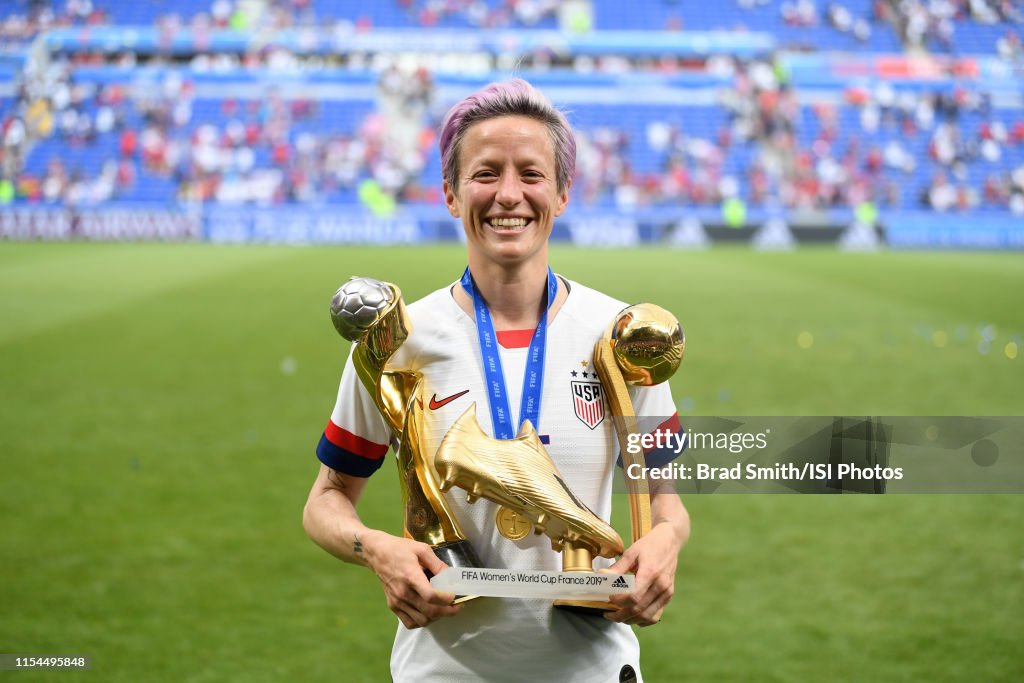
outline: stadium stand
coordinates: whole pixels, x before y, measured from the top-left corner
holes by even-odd
[[[644,207],[715,206],[735,197],[752,206],[804,210],[853,209],[867,202],[879,208],[923,208],[933,211],[1024,211],[1024,108],[1018,84],[1020,3],[987,1],[930,3],[847,0],[843,3],[738,1],[702,4],[663,1],[641,3],[593,2],[589,25],[611,40],[604,52],[537,50],[519,59],[526,73],[569,109],[580,136],[580,162],[574,188],[575,204],[629,211]],[[535,0],[515,2],[407,1],[371,3],[340,17],[337,3],[300,1],[175,0],[45,2],[22,0],[0,10],[4,36],[13,39],[0,62],[0,118],[5,188],[0,201],[84,206],[110,203],[264,205],[306,202],[355,206],[380,195],[408,205],[440,205],[439,168],[434,133],[447,101],[501,71],[495,58],[490,71],[466,76],[436,58],[437,69],[412,68],[400,58],[363,50],[335,69],[322,54],[266,39],[217,47],[220,35],[258,35],[257,27],[344,26],[362,34],[437,27],[472,35],[486,29],[552,29],[560,27],[557,3]],[[730,51],[683,48],[667,56],[642,51],[645,38],[629,31],[654,30],[649,41],[726,31],[739,36],[774,36],[773,48],[740,58]],[[114,29],[100,50],[60,39],[47,59],[28,60],[21,41],[36,36],[35,50],[67,27]],[[168,54],[159,36],[185,28],[211,30],[194,46]],[[953,61],[920,62],[925,50],[970,56]],[[138,38],[146,29],[158,36],[151,53]],[[637,46],[637,54],[616,52],[620,44]],[[102,34],[78,34],[84,41]]]

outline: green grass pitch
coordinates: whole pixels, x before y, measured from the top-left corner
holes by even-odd
[[[92,655],[92,671],[7,674],[12,680],[179,681],[382,681],[395,626],[372,574],[330,558],[307,540],[300,526],[301,509],[318,464],[312,451],[331,410],[346,349],[327,318],[328,297],[349,274],[364,274],[396,281],[410,301],[459,277],[465,258],[459,245],[406,248],[305,248],[180,245],[0,243],[0,428],[3,474],[0,484],[0,652]],[[1024,496],[786,496],[689,496],[695,533],[680,562],[676,597],[661,625],[640,631],[648,681],[920,681],[1024,679]],[[658,248],[611,252],[555,247],[551,258],[556,271],[626,300],[651,300],[675,311],[687,330],[687,356],[672,389],[683,414],[937,415],[1024,415],[1024,261],[1019,254],[842,253],[814,250],[775,255],[736,250],[681,252]],[[372,482],[360,510],[369,524],[400,530],[395,471],[388,465]]]

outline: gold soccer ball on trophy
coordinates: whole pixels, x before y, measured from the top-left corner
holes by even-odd
[[[626,382],[636,386],[652,386],[668,380],[680,365],[685,351],[685,336],[679,322],[672,313],[654,304],[644,303],[628,307],[620,313],[613,324],[611,332],[611,345],[617,363]]]
[[[367,329],[381,318],[395,300],[395,293],[388,284],[375,279],[363,277],[352,277],[337,290],[330,303],[331,319],[339,334],[349,341],[357,341]]]

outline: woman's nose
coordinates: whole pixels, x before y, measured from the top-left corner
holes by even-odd
[[[521,200],[523,195],[520,180],[515,174],[504,174],[500,178],[496,196],[496,200],[501,204],[507,206],[512,206],[518,204]]]

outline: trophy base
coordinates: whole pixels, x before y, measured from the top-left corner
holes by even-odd
[[[482,564],[471,544],[466,540],[458,540],[433,547],[434,555],[451,567],[468,568],[479,568]],[[456,595],[453,605],[460,604],[481,596],[473,595]]]
[[[554,600],[553,607],[576,614],[592,616],[601,616],[607,612],[614,611],[618,608],[610,602],[604,601],[562,599]]]
[[[456,541],[444,543],[432,547],[434,555],[451,567],[479,568],[482,564],[471,544],[465,540]]]

